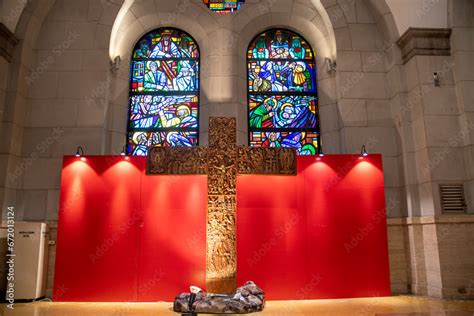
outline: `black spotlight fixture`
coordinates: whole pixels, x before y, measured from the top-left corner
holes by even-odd
[[[122,150],[120,155],[123,156],[127,156],[125,146],[123,146]]]
[[[367,153],[366,146],[364,145],[362,145],[361,152],[361,156],[365,157],[368,156],[368,151]]]
[[[77,149],[75,156],[78,157],[78,158],[83,156],[84,155],[84,151],[82,147],[80,146],[78,146]]]

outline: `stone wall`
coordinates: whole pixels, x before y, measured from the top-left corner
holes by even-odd
[[[402,225],[404,220],[396,218],[392,218],[387,220],[389,257],[391,289],[393,294],[407,294],[408,292],[407,268],[406,247],[406,242],[408,238],[406,226]]]
[[[75,153],[76,147],[82,144],[87,154],[119,154],[124,144],[127,118],[130,54],[134,43],[145,33],[156,27],[169,26],[180,28],[192,34],[200,45],[202,57],[200,143],[206,146],[208,137],[207,121],[210,116],[230,116],[238,118],[238,144],[245,144],[247,139],[246,78],[245,52],[248,44],[256,34],[270,27],[283,26],[302,34],[317,52],[322,141],[325,153],[357,153],[365,143],[370,153],[382,153],[384,163],[392,286],[392,292],[462,298],[468,295],[474,267],[468,256],[472,251],[468,242],[473,230],[470,219],[454,220],[439,219],[441,212],[438,185],[442,183],[464,183],[469,215],[474,213],[473,121],[474,105],[474,51],[473,2],[469,0],[448,0],[448,27],[451,31],[448,41],[437,41],[451,47],[442,54],[431,53],[440,49],[435,43],[406,57],[402,52],[411,48],[396,43],[400,35],[390,8],[383,0],[295,0],[249,1],[237,13],[226,16],[211,14],[199,0],[122,1],[39,0],[27,5],[14,34],[19,41],[10,63],[0,56],[0,200],[4,206],[15,205],[18,220],[46,221],[54,225],[57,219],[62,156]],[[324,63],[326,56],[338,62],[337,72],[329,73]],[[116,71],[111,71],[110,60],[119,55],[123,61]],[[433,72],[439,72],[440,86],[436,87],[433,81]],[[49,289],[52,284],[52,266],[49,277]],[[437,28],[426,34],[440,33]]]

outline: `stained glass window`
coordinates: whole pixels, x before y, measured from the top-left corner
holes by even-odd
[[[249,46],[247,58],[248,63],[248,108],[249,130],[249,142],[251,147],[295,147],[299,155],[316,155],[320,149],[320,141],[317,85],[316,84],[316,67],[313,50],[305,39],[292,31],[284,29],[271,29],[257,36]]]
[[[211,11],[218,13],[230,13],[240,9],[241,5],[246,1],[244,0],[203,0],[204,4],[206,4]]]
[[[159,28],[147,34],[139,40],[134,49],[131,64],[131,85],[130,90],[127,152],[132,155],[146,156],[150,147],[157,146],[198,146],[199,96],[199,74],[200,68],[199,49],[195,40],[188,34],[177,29],[169,28]]]

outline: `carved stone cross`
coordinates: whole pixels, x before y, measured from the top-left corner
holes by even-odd
[[[253,148],[236,146],[236,120],[232,118],[210,118],[209,129],[209,147],[155,147],[150,149],[147,164],[147,175],[190,175],[200,174],[208,176],[207,234],[206,273],[206,283],[207,291],[211,293],[233,293],[236,288],[236,270],[237,266],[236,245],[236,174],[296,175],[296,151],[291,148]]]

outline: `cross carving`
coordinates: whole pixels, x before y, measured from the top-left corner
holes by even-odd
[[[238,174],[289,175],[296,175],[296,150],[292,148],[259,148],[241,147],[236,145],[236,118],[210,118],[209,127],[209,147],[151,147],[147,160],[147,175],[208,175],[208,197],[206,238],[207,242],[206,265],[206,283],[207,291],[211,293],[233,293],[236,288],[236,270],[237,266],[236,243],[236,178]]]

